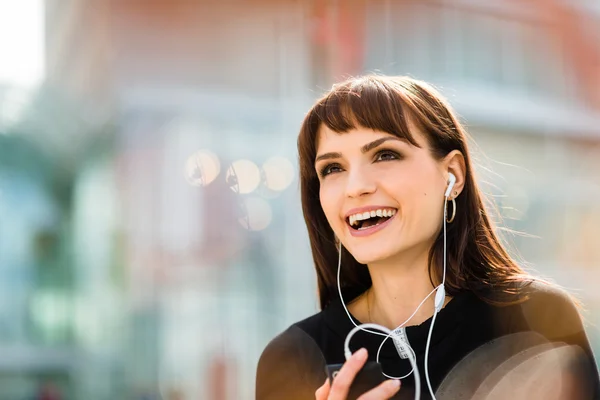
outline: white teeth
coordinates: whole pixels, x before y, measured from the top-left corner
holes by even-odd
[[[397,211],[393,209],[379,209],[375,210],[369,211],[363,213],[359,213],[352,215],[348,217],[350,226],[356,225],[360,221],[362,221],[370,218],[379,217],[389,217],[393,216]]]

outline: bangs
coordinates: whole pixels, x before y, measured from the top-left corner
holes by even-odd
[[[402,88],[395,85],[391,82],[382,82],[380,78],[376,80],[366,77],[357,81],[348,82],[334,86],[330,92],[315,105],[309,118],[316,125],[324,124],[330,129],[337,133],[343,133],[360,127],[385,132],[404,139],[413,145],[419,147],[409,130],[407,120],[408,112],[402,107],[407,103],[402,94]]]

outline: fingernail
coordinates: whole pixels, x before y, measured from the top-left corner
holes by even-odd
[[[367,357],[367,350],[364,348],[362,348],[357,351],[357,359],[360,361],[362,361],[366,359]]]
[[[397,389],[400,387],[401,381],[396,379],[390,379],[392,380],[388,380],[387,385],[392,389]]]

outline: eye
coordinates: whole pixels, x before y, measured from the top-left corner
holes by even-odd
[[[383,151],[379,151],[376,155],[375,161],[388,161],[401,159],[401,156],[396,152],[389,150],[381,150]]]
[[[329,164],[324,167],[325,168],[320,169],[320,177],[324,177],[332,173],[340,172],[342,167],[338,164]]]

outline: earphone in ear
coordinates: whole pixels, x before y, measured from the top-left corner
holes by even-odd
[[[445,193],[445,196],[446,198],[450,196],[452,190],[456,182],[456,178],[454,174],[450,172],[449,171],[448,177],[448,181],[449,181],[447,189]]]

